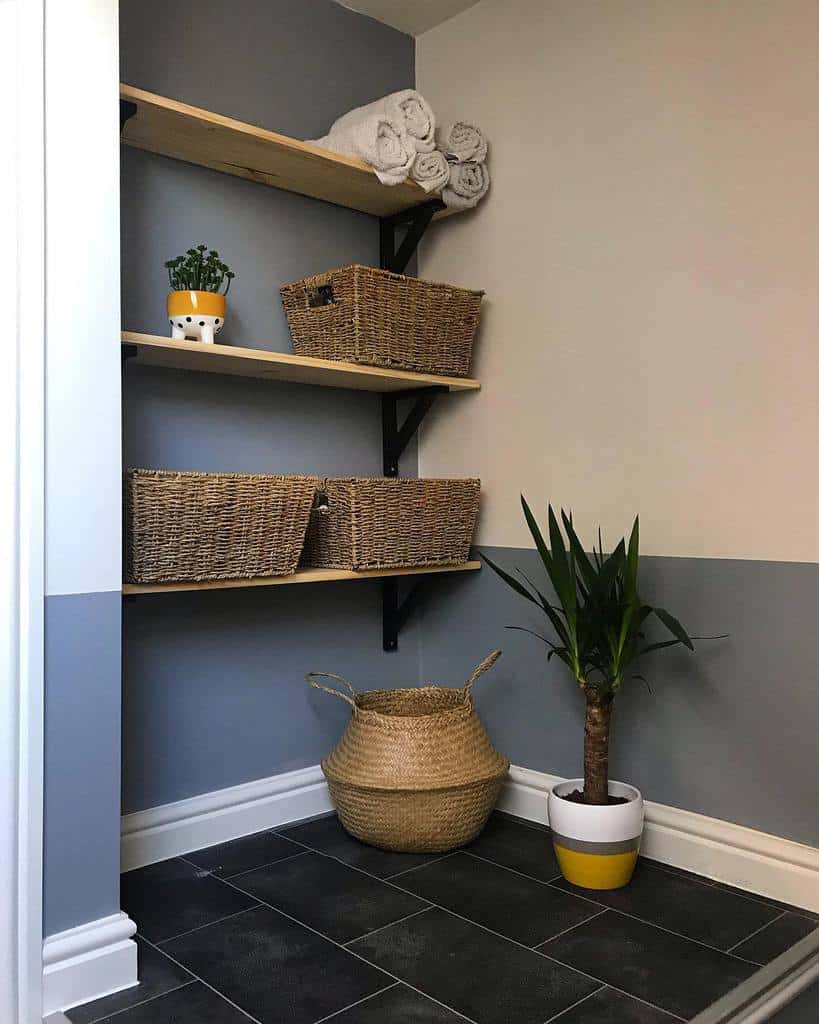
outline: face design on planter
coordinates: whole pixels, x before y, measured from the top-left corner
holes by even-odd
[[[216,335],[221,331],[224,321],[223,317],[216,317],[195,313],[191,315],[177,316],[169,319],[172,335],[172,339],[177,340],[189,339],[206,343],[212,344]]]

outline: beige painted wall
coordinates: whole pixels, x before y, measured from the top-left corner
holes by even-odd
[[[493,189],[478,210],[434,227],[421,247],[421,275],[487,289],[475,370],[485,384],[481,394],[450,399],[424,426],[421,461],[423,475],[481,475],[486,493],[479,541],[494,545],[531,546],[518,507],[520,489],[541,507],[549,500],[572,507],[585,532],[600,521],[610,537],[640,511],[644,553],[819,562],[819,62],[819,3],[812,0],[485,0],[417,40],[417,85],[441,115],[474,118],[490,136]]]

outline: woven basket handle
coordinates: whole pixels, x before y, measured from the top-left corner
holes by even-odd
[[[473,685],[478,678],[494,665],[501,655],[501,650],[495,650],[482,660],[480,664],[475,669],[463,687],[465,694],[469,696]]]
[[[347,702],[355,709],[357,706],[355,700],[356,692],[350,682],[342,676],[333,673],[315,672],[306,673],[306,680],[310,686],[340,698]],[[347,694],[336,688],[323,685],[315,680],[319,678],[324,678],[333,679],[341,683],[348,688],[352,696],[348,696]]]

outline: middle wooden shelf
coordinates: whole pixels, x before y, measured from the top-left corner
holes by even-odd
[[[290,575],[207,581],[198,582],[194,581],[169,583],[123,583],[122,594],[128,596],[188,591],[217,590],[297,584],[320,583],[437,574],[479,570],[482,564],[475,559],[461,564],[441,566],[422,566],[392,569],[376,569],[357,571],[333,569],[300,569]]]

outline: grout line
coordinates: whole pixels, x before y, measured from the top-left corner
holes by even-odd
[[[117,1010],[111,1012],[105,1013],[100,1017],[96,1017],[86,1024],[98,1024],[125,1012],[139,1007],[177,991],[192,984],[196,984],[196,979],[191,976],[190,980],[186,981],[167,990]],[[106,1000],[111,998],[111,995],[120,995],[128,991],[127,989],[107,996],[99,997]],[[82,1005],[77,1007],[72,1007],[68,1012],[72,1012],[72,1010],[82,1008]]]
[[[730,953],[739,946],[766,929],[786,915],[788,912],[783,910],[781,913],[771,920],[767,922],[744,937],[737,942],[726,951]]]
[[[540,879],[533,876],[490,859],[471,852],[467,850],[462,851],[468,856],[506,871],[513,873],[542,885],[551,885],[562,878],[562,874],[558,874],[553,876],[547,880]],[[572,891],[561,889],[564,892],[579,899],[587,901],[599,906],[600,904],[588,897],[582,896]],[[552,886],[555,888],[561,888],[558,886]]]
[[[381,880],[387,881],[424,868],[454,856],[458,851],[450,851],[450,852],[410,868],[405,869],[401,871],[385,877]]]
[[[416,911],[401,918],[378,927],[346,941],[347,942],[341,944],[345,947],[350,943],[362,938],[368,938],[384,929],[408,920],[421,914],[432,908],[431,904],[427,903],[427,905]]]
[[[216,874],[214,870],[204,868],[189,859],[187,855],[180,855],[176,858],[204,873],[218,880],[223,880],[226,878],[237,877],[248,872],[258,870],[302,856],[308,851],[300,849],[298,852],[276,860],[264,863],[252,868],[245,869],[242,871],[226,876]]]
[[[591,921],[605,913],[607,909],[600,909],[598,912],[551,936],[543,940],[535,946],[531,947],[534,951],[538,951],[539,947],[572,931]]]
[[[606,988],[606,984],[601,984],[600,987],[594,990],[570,1005],[546,1021],[545,1024],[550,1024],[589,999]]]
[[[340,1009],[335,1011],[328,1015],[319,1019],[313,1024],[323,1024],[323,1022],[330,1020],[338,1015],[358,1006],[395,987],[401,983],[396,981],[391,984],[386,986],[378,991]]]
[[[254,909],[258,909],[258,906],[252,906],[217,919],[203,924],[187,931],[157,941],[155,944],[160,947],[163,943],[172,941],[196,932],[211,925],[220,924],[224,922],[246,913]],[[243,893],[248,896],[251,894]]]
[[[190,973],[194,979],[198,981],[246,1017],[255,1024],[261,1024],[261,1022],[231,1000],[221,992],[202,978],[181,962],[159,947],[142,936],[144,941],[164,955],[178,966]]]
[[[671,874],[688,881],[708,887],[713,887],[717,885],[716,881],[695,873],[669,865],[663,863],[641,855],[639,860],[645,867],[659,869],[667,874]]]

